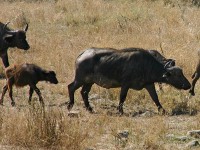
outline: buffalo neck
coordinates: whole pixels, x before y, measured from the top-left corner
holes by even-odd
[[[147,64],[148,68],[146,68],[145,73],[145,77],[147,82],[165,82],[165,78],[163,78],[163,74],[167,71],[163,68],[165,67],[160,63],[153,63],[155,64],[149,64],[148,65]]]
[[[47,81],[46,77],[47,75],[45,74],[47,74],[45,70],[41,70],[38,72],[40,72],[38,77],[39,79],[39,81]]]

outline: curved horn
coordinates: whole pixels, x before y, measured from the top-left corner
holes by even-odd
[[[6,29],[7,25],[11,22],[8,22],[4,25],[3,30],[4,32],[5,30],[8,31]]]
[[[4,25],[3,30],[3,32],[7,32],[5,33],[10,34],[12,35],[16,32],[9,29],[8,31],[7,26],[10,22],[8,22]]]
[[[26,33],[28,29],[28,23],[26,23],[26,26],[24,30]]]
[[[173,67],[171,66],[175,66],[175,60],[171,59],[170,59],[169,60],[164,66],[165,70],[167,68]]]
[[[165,69],[168,68],[171,62],[167,62],[164,66]]]

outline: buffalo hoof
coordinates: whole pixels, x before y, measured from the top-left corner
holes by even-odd
[[[16,105],[14,101],[10,103],[12,104],[11,105],[14,107]]]
[[[69,102],[68,101],[67,106],[68,111],[70,111],[72,108],[74,104],[73,104]]]
[[[31,101],[28,101],[28,104],[31,105]]]
[[[41,102],[41,103],[42,108],[46,107],[45,106],[44,102]]]
[[[166,113],[165,109],[161,108],[159,108],[158,111],[160,115],[166,115]]]
[[[192,96],[196,96],[195,95],[194,91],[190,90],[189,92]]]
[[[122,106],[118,106],[117,109],[119,112],[118,113],[121,117],[124,113],[123,108]]]
[[[120,112],[116,113],[120,116],[123,116],[124,113],[123,108],[118,108],[118,111]]]
[[[91,106],[86,107],[86,110],[90,112],[90,113],[94,113],[94,112]]]
[[[124,115],[124,112],[119,112],[116,114],[120,117]]]

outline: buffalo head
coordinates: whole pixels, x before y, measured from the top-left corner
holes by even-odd
[[[26,33],[28,29],[28,24],[26,24],[26,26],[24,30],[7,30],[7,26],[9,23],[10,22],[6,23],[3,29],[4,34],[3,37],[4,42],[6,43],[8,47],[16,47],[20,49],[28,50],[30,47],[27,41],[26,40]]]
[[[58,82],[57,78],[56,77],[56,73],[53,71],[48,71],[48,73],[46,73],[45,77],[46,75],[46,81],[47,81],[53,84],[57,84]]]
[[[173,67],[166,68],[166,72],[163,76],[164,79],[165,77],[166,83],[167,83],[173,86],[178,89],[182,89],[186,90],[190,89],[191,85],[187,79],[184,75],[182,70],[181,68],[177,66],[173,66]]]

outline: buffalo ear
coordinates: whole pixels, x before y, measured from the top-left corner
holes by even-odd
[[[171,65],[171,66],[175,66],[176,65],[175,60],[172,60]]]
[[[55,76],[56,76],[56,75],[54,71],[49,71],[49,73]]]
[[[13,39],[14,35],[7,34],[3,36],[3,40],[7,43],[11,43]]]

